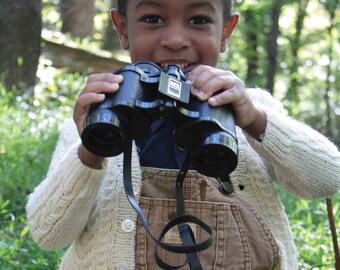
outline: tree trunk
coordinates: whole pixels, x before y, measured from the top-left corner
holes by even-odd
[[[245,21],[245,25],[250,26],[246,28],[245,32],[248,48],[246,51],[247,66],[247,70],[246,81],[247,85],[252,85],[255,80],[256,80],[257,74],[258,65],[259,65],[258,61],[259,59],[257,51],[259,41],[258,32],[255,30],[256,26],[256,20],[254,17],[254,11],[250,10],[246,10],[244,13]]]
[[[277,59],[278,51],[277,40],[280,32],[279,27],[279,23],[280,13],[282,6],[283,5],[282,0],[275,0],[272,6],[271,17],[272,25],[269,33],[267,42],[268,46],[268,67],[267,80],[267,84],[266,88],[267,88],[269,92],[273,94],[274,91],[275,77],[277,66]]]
[[[62,27],[62,32],[65,33],[70,32],[73,37],[84,38],[93,34],[94,21],[95,11],[95,0],[85,0],[87,1],[79,0],[61,0],[61,17],[63,22]]]
[[[298,79],[299,76],[298,71],[299,64],[298,57],[299,50],[301,46],[301,35],[303,28],[304,21],[309,0],[301,0],[299,2],[297,19],[295,25],[296,32],[295,35],[291,41],[291,46],[292,58],[293,60],[289,68],[290,70],[290,79],[291,77],[290,85],[287,92],[286,97],[288,100],[296,102],[295,107],[299,104],[300,98],[299,100],[298,89],[300,83]],[[290,110],[290,108],[287,109]]]
[[[9,91],[14,85],[27,87],[31,87],[35,85],[36,75],[40,52],[40,38],[42,26],[41,13],[41,0],[0,0],[0,70],[1,76],[4,81],[6,87]]]
[[[41,56],[52,61],[52,66],[58,68],[62,68],[68,72],[93,73],[112,72],[131,63],[127,60],[125,61],[117,58],[111,54],[107,55],[108,54],[103,55],[96,51],[96,53],[81,49],[68,46],[56,40],[51,39],[43,36],[42,49]]]

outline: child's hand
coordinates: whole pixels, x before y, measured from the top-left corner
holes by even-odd
[[[119,88],[119,84],[123,81],[123,76],[109,73],[103,73],[99,74],[93,74],[88,77],[88,80],[86,85],[80,94],[75,104],[73,118],[76,124],[78,132],[80,136],[83,130],[83,126],[89,111],[90,106],[95,103],[99,103],[105,100],[105,93],[112,93],[116,92]]]
[[[112,93],[116,92],[119,88],[119,83],[123,82],[123,76],[109,73],[104,73],[100,74],[93,74],[88,77],[87,83],[83,90],[80,94],[75,104],[73,118],[76,124],[78,132],[80,136],[83,130],[83,126],[88,114],[91,104],[98,103],[104,101],[105,97],[105,93]],[[104,159],[104,158],[96,156],[90,152],[82,145],[78,148],[78,154],[83,163],[88,166],[95,169],[99,169]]]
[[[235,120],[236,125],[243,129],[256,139],[258,139],[260,135],[264,133],[266,124],[266,116],[262,111],[256,108],[250,99],[242,82],[236,75],[231,72],[204,65],[201,65],[194,68],[188,77],[188,81],[192,84],[194,89],[192,94],[201,100],[208,100],[209,104],[213,106],[220,106],[225,104],[229,104],[233,107]],[[214,93],[221,90],[225,90],[220,93],[213,96]]]

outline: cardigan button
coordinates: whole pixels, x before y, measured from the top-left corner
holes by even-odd
[[[122,224],[122,228],[124,232],[132,232],[134,229],[135,225],[133,221],[129,219],[127,219],[123,221]]]
[[[132,184],[133,188],[133,192],[135,196],[137,196],[140,190],[138,185],[135,183]]]

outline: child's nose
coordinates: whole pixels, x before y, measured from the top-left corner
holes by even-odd
[[[165,31],[163,31],[161,39],[161,46],[165,47],[174,51],[177,51],[186,48],[190,45],[190,38],[188,33],[183,26],[179,25],[175,25],[173,26],[168,26]]]

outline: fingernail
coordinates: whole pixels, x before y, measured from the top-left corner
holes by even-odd
[[[197,94],[198,97],[200,98],[204,98],[205,97],[205,93],[203,91],[199,91]]]
[[[192,89],[191,93],[195,96],[197,96],[199,92],[196,88],[192,88]]]
[[[119,87],[119,84],[117,83],[111,83],[111,88],[116,89],[120,88]]]
[[[212,98],[209,98],[209,103],[215,104],[217,101],[218,100],[214,97],[210,97]]]

